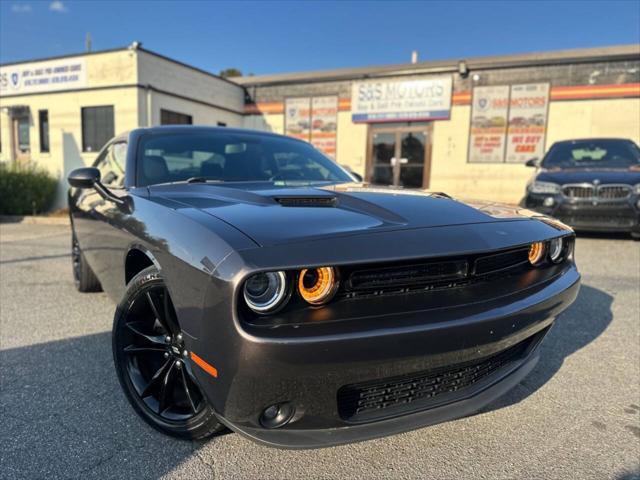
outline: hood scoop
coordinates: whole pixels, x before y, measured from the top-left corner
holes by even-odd
[[[274,197],[274,200],[279,203],[284,207],[335,207],[338,203],[336,197],[323,195],[324,196],[290,196]]]

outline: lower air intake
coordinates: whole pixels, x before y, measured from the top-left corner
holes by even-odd
[[[420,372],[410,375],[345,386],[338,391],[338,410],[341,418],[354,422],[367,421],[424,409],[457,400],[475,385],[508,366],[523,359],[529,351],[529,347],[541,337],[541,333],[497,354],[472,363],[468,363],[440,371]]]

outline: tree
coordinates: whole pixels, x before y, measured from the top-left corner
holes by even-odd
[[[237,77],[242,76],[242,72],[238,69],[233,67],[231,68],[224,69],[220,71],[219,75],[224,78]]]

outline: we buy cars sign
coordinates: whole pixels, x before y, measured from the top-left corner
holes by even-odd
[[[522,163],[534,157],[543,158],[545,134],[549,101],[549,83],[546,84],[525,84],[512,86],[509,104],[509,115],[507,139],[506,162],[511,163]]]

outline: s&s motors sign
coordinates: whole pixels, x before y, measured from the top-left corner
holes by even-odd
[[[0,67],[0,95],[10,95],[44,92],[85,87],[87,82],[86,63],[85,58],[68,58],[62,59],[4,66]]]
[[[351,109],[353,122],[365,122],[369,123],[445,119],[450,117],[452,89],[452,80],[451,75],[397,80],[373,80],[352,83]]]

